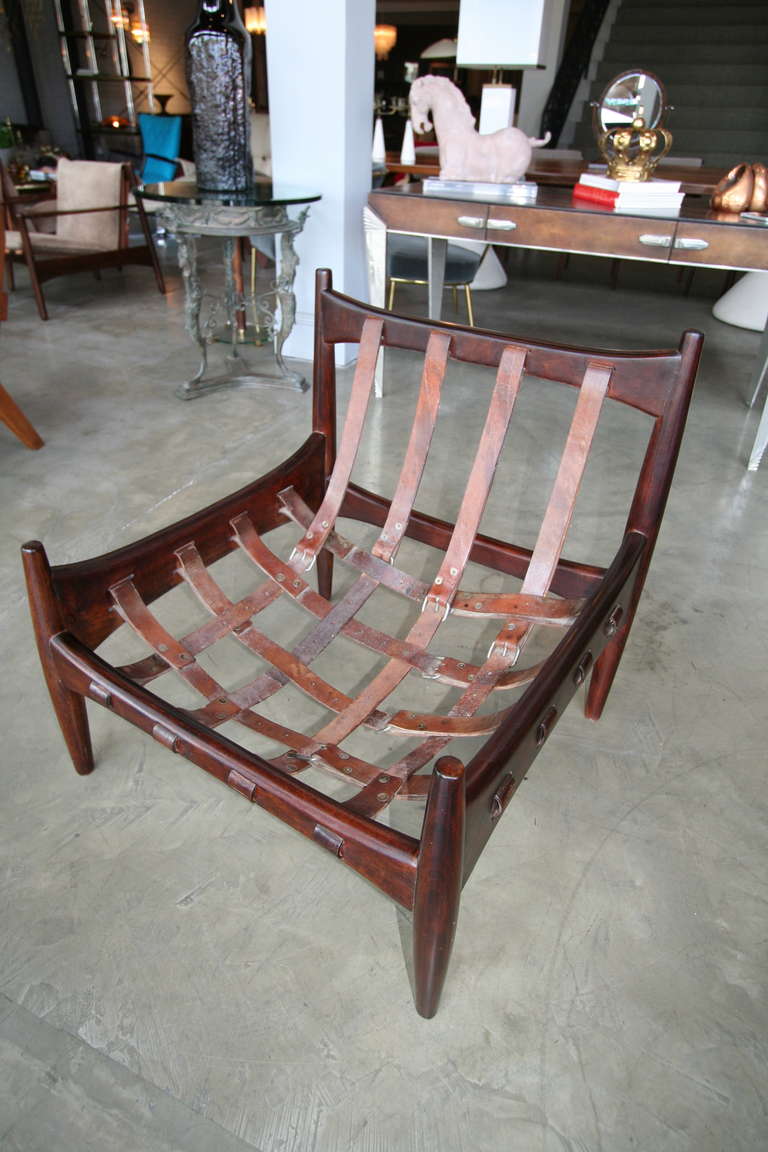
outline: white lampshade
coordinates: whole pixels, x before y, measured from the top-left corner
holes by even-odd
[[[546,44],[545,30],[548,0],[461,0],[459,14],[457,60],[457,66],[476,68],[515,68],[536,67],[543,63]]]
[[[451,59],[456,57],[457,51],[457,39],[443,38],[430,45],[423,51],[419,54],[421,59]]]

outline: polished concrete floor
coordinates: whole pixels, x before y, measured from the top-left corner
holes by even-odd
[[[510,288],[476,297],[478,323],[536,337],[620,347],[670,347],[688,325],[707,332],[703,362],[673,492],[641,611],[605,717],[593,726],[575,701],[507,812],[466,889],[452,967],[438,1017],[424,1022],[412,1007],[399,921],[392,906],[315,846],[101,709],[92,709],[97,771],[79,779],[68,764],[39,673],[22,590],[18,545],[42,538],[54,563],[83,558],[128,542],[227,493],[282,459],[310,427],[310,396],[270,389],[230,392],[183,404],[172,387],[196,366],[183,327],[178,277],[163,301],[144,270],[59,280],[48,288],[51,321],[39,324],[23,276],[0,339],[0,376],[47,441],[43,451],[28,452],[0,426],[0,617],[3,638],[0,875],[0,1149],[4,1152],[155,1152],[161,1150],[308,1152],[741,1152],[768,1148],[768,1011],[766,993],[766,769],[768,473],[744,470],[757,418],[743,404],[758,336],[721,325],[709,316],[720,278],[700,272],[687,299],[671,272],[623,265],[619,291],[609,291],[607,264],[573,261],[566,281],[552,281],[553,260],[516,263]],[[496,529],[530,533],[538,485],[553,469],[545,435],[565,433],[569,390],[550,384],[521,399],[522,435],[489,514]],[[570,552],[604,551],[619,538],[639,439],[633,424],[609,412]],[[454,507],[485,380],[459,371],[448,382],[443,453],[426,483],[426,507]],[[375,404],[357,473],[372,484],[390,486],[413,395],[413,361],[389,357],[386,399]],[[415,288],[400,300],[415,309],[422,298]]]

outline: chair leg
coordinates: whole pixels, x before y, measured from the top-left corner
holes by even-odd
[[[392,311],[394,304],[394,302],[396,283],[393,279],[390,282],[387,306],[387,310]]]
[[[422,831],[415,892],[413,924],[415,1003],[418,1014],[430,1019],[436,1013],[450,959],[458,917],[463,875],[463,853],[466,811],[464,765],[454,757],[443,757],[435,765],[427,801]]]
[[[464,287],[467,312],[469,325],[473,328],[475,323],[474,318],[471,290],[469,283],[465,283]]]
[[[33,261],[28,261],[27,265],[39,316],[41,320],[46,321],[49,319],[41,285],[37,276]]]
[[[317,571],[318,591],[326,600],[330,600],[332,596],[333,568],[333,554],[325,549],[322,549],[317,558]]]
[[[40,449],[44,443],[34,427],[4,388],[0,384],[0,419],[26,447],[35,450]]]
[[[8,274],[8,283],[11,291],[15,291],[15,279],[14,262],[12,257],[9,257],[6,262]]]
[[[454,312],[458,312],[458,285],[452,285],[452,300]]]
[[[166,286],[161,266],[158,258],[156,249],[147,220],[145,212],[139,203],[138,208],[138,214],[140,225],[149,254],[149,260],[154,272],[158,290],[162,295],[166,295]]]
[[[63,630],[64,625],[53,588],[47,558],[42,544],[35,541],[23,546],[22,554],[32,617],[39,655],[53,706],[66,744],[77,773],[85,776],[93,770],[94,764],[85,701],[83,697],[67,688],[59,678],[50,652],[49,643],[52,636]]]

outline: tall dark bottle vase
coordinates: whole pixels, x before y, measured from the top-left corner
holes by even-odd
[[[210,191],[239,191],[247,189],[252,182],[253,170],[250,145],[250,124],[248,98],[251,82],[251,43],[240,16],[236,0],[201,0],[198,18],[186,34],[186,71],[192,109],[193,141],[198,187]]]

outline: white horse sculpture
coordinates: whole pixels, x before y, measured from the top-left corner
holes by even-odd
[[[494,183],[515,182],[522,178],[530,164],[532,148],[545,145],[550,139],[549,133],[542,139],[529,138],[519,129],[510,127],[482,136],[475,129],[475,120],[460,90],[446,78],[428,75],[414,80],[410,90],[410,117],[415,132],[424,133],[431,127],[429,117],[430,110],[439,146],[440,177],[444,179],[489,181]]]

